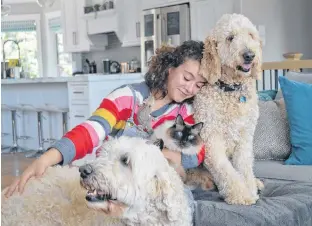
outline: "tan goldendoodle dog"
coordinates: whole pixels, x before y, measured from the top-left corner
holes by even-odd
[[[201,73],[208,81],[208,85],[202,88],[201,92],[196,96],[194,104],[196,121],[204,122],[204,126],[201,132],[201,136],[206,146],[206,153],[204,164],[211,173],[220,193],[225,199],[226,203],[248,205],[253,204],[259,199],[258,192],[263,186],[262,182],[255,178],[253,171],[253,137],[259,113],[258,112],[256,85],[256,80],[260,79],[262,72],[261,68],[262,58],[262,47],[258,32],[256,28],[249,19],[242,15],[236,14],[227,14],[222,16],[209,36],[205,41],[205,49],[201,67]]]

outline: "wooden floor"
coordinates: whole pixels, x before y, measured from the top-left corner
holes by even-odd
[[[15,177],[21,175],[28,165],[32,163],[35,159],[33,158],[29,159],[25,157],[25,153],[16,153],[12,154],[1,154],[1,191],[13,181]]]

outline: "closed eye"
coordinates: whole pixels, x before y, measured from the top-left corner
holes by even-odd
[[[186,81],[190,81],[194,79],[195,78],[193,74],[190,72],[186,70],[183,71],[186,72],[182,74],[184,74],[184,80]]]

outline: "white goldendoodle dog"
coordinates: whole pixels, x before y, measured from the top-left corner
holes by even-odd
[[[22,195],[16,194],[7,199],[2,194],[1,225],[5,226],[38,225],[50,226],[55,225],[81,226],[100,225],[167,225],[178,226],[183,225],[187,226],[192,225],[191,209],[190,209],[181,179],[170,165],[156,146],[147,144],[145,140],[138,138],[121,137],[107,142],[103,145],[99,158],[79,168],[79,173],[77,168],[61,167],[50,167],[41,179],[30,179]],[[112,202],[120,202],[127,206],[121,217],[113,218],[106,216],[102,210],[108,210]]]
[[[201,136],[206,146],[206,153],[204,163],[207,168],[211,173],[220,193],[228,204],[241,204],[248,205],[253,204],[259,199],[258,192],[263,186],[262,182],[255,178],[253,171],[253,137],[258,117],[258,99],[256,89],[256,80],[261,78],[262,47],[258,32],[256,28],[249,19],[242,15],[236,14],[227,14],[222,16],[209,36],[205,39],[205,48],[200,73],[208,80],[208,85],[203,87],[199,94],[196,97],[194,102],[195,114],[194,116],[196,121],[205,123],[201,132]]]

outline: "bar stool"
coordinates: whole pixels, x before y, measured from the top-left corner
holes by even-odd
[[[9,136],[11,134],[3,132],[2,133],[3,129],[1,128],[1,139],[3,137]],[[11,147],[11,146],[1,144],[1,149],[7,149]],[[1,118],[1,126],[2,128],[3,122],[3,121]]]
[[[64,136],[68,130],[68,116],[69,108],[60,108],[54,105],[50,104],[45,104],[45,109],[50,113],[61,113],[62,115],[62,130]],[[57,141],[54,139],[50,138],[51,141]]]
[[[50,113],[62,113],[62,130],[64,135],[68,131],[67,126],[68,108],[59,108],[53,105],[49,104],[44,104],[46,105],[42,108],[37,108],[33,109],[36,110],[38,115],[37,117],[38,119],[38,130],[39,146],[38,150],[37,150],[29,155],[26,155],[27,158],[37,158],[39,157],[45,152],[43,147],[44,143],[54,143],[57,139],[51,137],[49,138],[43,138],[42,118],[44,118],[45,119],[43,115],[42,116],[43,111]]]
[[[11,112],[11,116],[12,130],[12,134],[13,146],[10,146],[2,150],[1,149],[1,154],[9,153],[22,152],[26,151],[28,150],[18,145],[18,140],[21,139],[28,139],[31,137],[27,136],[18,136],[17,133],[17,129],[16,116],[20,116],[17,113],[17,111],[21,110],[19,107],[11,106],[5,104],[1,104],[1,108],[4,110],[12,111]],[[7,149],[9,150],[4,150]]]
[[[46,119],[43,115],[44,108],[33,107],[35,106],[28,104],[21,104],[22,107],[31,111],[37,112],[37,120],[38,138],[38,145],[39,145],[38,149],[28,151],[32,153],[30,153],[25,155],[26,158],[37,158],[41,156],[44,152],[44,148],[43,146],[45,142],[49,142],[48,140],[43,138],[43,134],[42,119]]]
[[[1,150],[8,149],[12,146],[10,146],[1,144]],[[1,132],[1,137],[9,136],[10,134],[9,133],[5,133]]]

